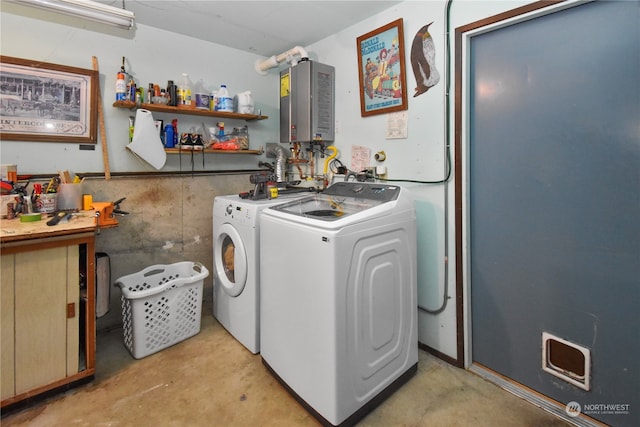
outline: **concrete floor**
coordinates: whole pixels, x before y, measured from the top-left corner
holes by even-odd
[[[97,334],[97,371],[93,382],[57,395],[21,411],[4,416],[1,421],[2,426],[263,426],[315,426],[320,425],[285,390],[263,366],[259,355],[252,355],[219,325],[211,315],[204,312],[199,334],[174,346],[140,360],[132,358],[122,343],[122,329]],[[418,373],[405,385],[361,421],[360,426],[492,426],[570,426],[566,422],[503,390],[472,373],[454,367],[420,350]]]

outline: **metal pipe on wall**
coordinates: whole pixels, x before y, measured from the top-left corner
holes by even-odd
[[[280,63],[286,60],[292,65],[296,65],[298,61],[295,59],[297,55],[301,58],[308,58],[308,55],[305,49],[299,46],[296,46],[292,48],[276,56],[276,55],[270,57],[264,60],[257,60],[255,64],[255,68],[258,73],[263,75],[267,75],[267,70],[277,67]]]

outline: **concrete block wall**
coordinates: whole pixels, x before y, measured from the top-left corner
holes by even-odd
[[[95,202],[111,202],[126,197],[119,207],[130,214],[118,217],[118,228],[102,229],[96,239],[96,251],[109,254],[111,265],[111,283],[110,312],[97,320],[97,331],[120,327],[122,323],[120,290],[112,284],[118,278],[155,264],[168,264],[181,261],[199,261],[211,272],[204,282],[203,315],[212,315],[213,252],[212,235],[212,207],[214,198],[219,195],[235,194],[251,189],[248,173],[230,174],[117,177],[108,180],[87,178],[82,192],[92,195]]]

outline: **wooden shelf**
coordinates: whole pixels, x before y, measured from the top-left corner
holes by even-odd
[[[139,105],[131,101],[115,101],[113,107],[133,110],[139,108],[162,113],[203,116],[231,119],[235,119],[248,121],[263,120],[268,119],[268,116],[260,115],[234,113],[230,112],[211,111],[203,109],[189,108],[181,108],[157,104],[147,104],[143,103]]]
[[[217,150],[213,149],[197,150],[186,150],[178,148],[165,148],[165,152],[168,154],[188,154],[192,153],[197,154],[204,152],[205,153],[228,154],[246,154],[259,155],[264,152],[261,146],[261,148],[257,150]]]

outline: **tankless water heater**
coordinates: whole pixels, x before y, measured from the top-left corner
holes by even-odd
[[[280,72],[280,143],[305,142],[329,142],[334,141],[335,120],[335,72],[334,67],[309,60],[305,58],[295,65]]]

